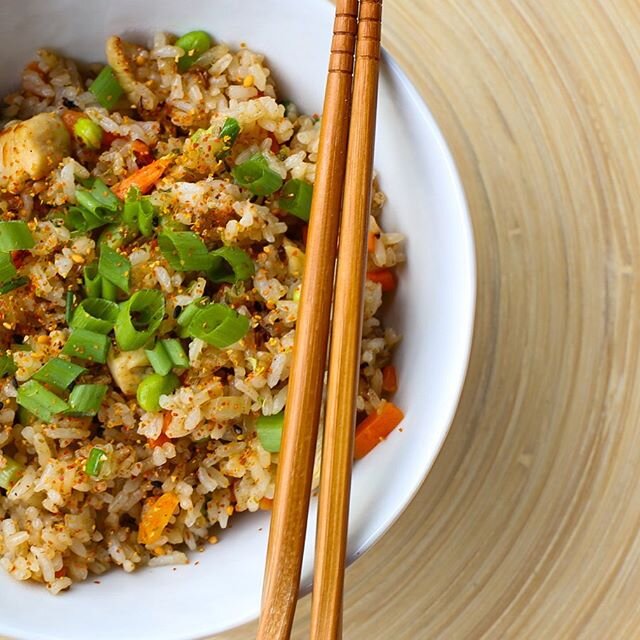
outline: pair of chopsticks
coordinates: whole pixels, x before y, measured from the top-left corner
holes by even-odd
[[[305,271],[303,279],[270,532],[258,640],[287,640],[290,636],[298,594],[327,357],[332,299],[333,313],[318,514],[312,610],[311,640],[325,640],[341,638],[343,592],[353,445],[359,372],[368,228],[371,195],[380,49],[382,0],[337,0],[335,24],[326,88],[313,199],[309,224]],[[334,291],[334,268],[337,259]]]

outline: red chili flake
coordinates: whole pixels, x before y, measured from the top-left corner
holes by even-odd
[[[17,250],[12,252],[11,253],[11,258],[13,263],[16,268],[20,268],[24,263],[31,253],[27,250]]]
[[[274,134],[269,132],[268,136],[272,141],[271,149],[272,153],[276,154],[280,151],[281,147]]]
[[[66,577],[66,567],[63,566],[61,569],[55,572],[55,577],[57,578],[61,578]]]

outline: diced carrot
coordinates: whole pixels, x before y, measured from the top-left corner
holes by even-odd
[[[391,433],[396,426],[400,423],[404,416],[403,412],[391,402],[385,402],[382,406],[379,412],[375,412],[365,418],[356,428],[354,455],[356,459],[362,458],[366,455]]]
[[[271,133],[267,136],[271,139],[272,143],[271,147],[271,151],[273,154],[277,154],[280,150],[281,146],[280,144],[273,133]]]
[[[397,384],[397,377],[396,368],[392,365],[388,365],[383,368],[382,373],[383,380],[382,381],[382,389],[389,393],[395,393],[398,387]]]
[[[157,438],[149,440],[148,445],[153,448],[160,446],[160,447],[169,442],[170,442],[170,438],[162,431]]]
[[[124,200],[131,187],[137,187],[142,194],[149,192],[160,178],[172,162],[173,158],[169,156],[154,161],[148,165],[139,169],[126,178],[116,184],[111,188],[114,194],[121,199]]]
[[[389,268],[376,271],[369,271],[367,274],[367,279],[381,284],[383,292],[390,292],[396,289],[396,278],[394,273]]]
[[[179,498],[174,492],[168,492],[156,499],[152,498],[147,500],[144,505],[139,527],[138,536],[138,542],[141,544],[152,544],[158,540],[169,523],[174,512],[179,503]]]
[[[375,250],[377,236],[374,232],[370,231],[368,232],[367,243],[367,247],[368,253],[373,253]]]
[[[153,162],[154,158],[149,146],[140,140],[137,139],[132,142],[132,147],[134,154],[136,158],[136,162],[140,168],[148,165]]]
[[[74,128],[77,122],[82,118],[86,117],[83,112],[69,109],[65,109],[61,114],[61,118],[69,133],[74,134]]]
[[[272,510],[273,502],[273,500],[265,497],[264,497],[259,501],[259,506],[261,510]]]
[[[110,147],[114,140],[122,137],[115,134],[111,132],[105,130],[103,133],[102,142],[102,148],[106,149]]]

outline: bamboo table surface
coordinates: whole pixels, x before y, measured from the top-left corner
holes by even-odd
[[[346,640],[384,640],[510,638],[609,640],[640,637],[640,420],[638,256],[640,252],[640,210],[636,191],[640,182],[640,6],[637,0],[385,0],[385,45],[410,75],[435,115],[454,154],[467,192],[476,237],[479,275],[476,326],[470,368],[458,413],[447,441],[419,495],[391,531],[347,572],[345,635]],[[300,603],[294,638],[306,638],[309,621],[309,598]],[[215,640],[247,640],[254,637],[255,625],[249,625]]]

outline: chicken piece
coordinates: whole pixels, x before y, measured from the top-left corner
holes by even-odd
[[[106,57],[127,97],[131,104],[148,111],[153,111],[158,105],[157,96],[144,84],[136,79],[133,69],[132,60],[135,56],[137,47],[125,42],[117,36],[110,36],[106,43]]]
[[[132,351],[120,352],[112,347],[109,351],[107,359],[107,364],[115,383],[126,396],[134,396],[140,383],[144,377],[145,368],[149,366],[149,362],[144,350],[140,349]]]
[[[12,193],[19,193],[29,180],[40,180],[48,175],[70,151],[70,136],[60,117],[54,113],[41,113],[27,120],[15,124],[0,132],[0,189],[4,189]]]

